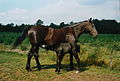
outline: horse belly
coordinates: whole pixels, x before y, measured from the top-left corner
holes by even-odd
[[[54,43],[65,43],[66,41],[66,35],[64,33],[60,33],[60,34],[53,35],[53,37],[52,38]]]

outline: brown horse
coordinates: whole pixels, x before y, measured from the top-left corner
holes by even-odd
[[[31,48],[28,54],[27,64],[26,65],[26,69],[27,71],[31,71],[30,64],[30,62],[33,55],[36,61],[37,65],[37,66],[40,71],[41,67],[38,57],[38,51],[39,47],[42,47],[44,45],[52,47],[53,45],[61,43],[75,43],[77,39],[80,35],[84,33],[84,31],[88,31],[91,36],[92,34],[92,37],[96,37],[98,34],[97,30],[96,30],[91,18],[89,20],[81,22],[77,24],[70,26],[58,29],[54,29],[47,26],[35,26],[29,27],[25,29],[20,37],[18,37],[13,46],[13,48],[17,47],[18,45],[22,43],[22,42],[26,37],[27,35],[29,39],[32,47]]]

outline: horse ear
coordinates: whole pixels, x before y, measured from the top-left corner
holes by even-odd
[[[90,17],[89,22],[92,23],[92,18],[91,19]]]

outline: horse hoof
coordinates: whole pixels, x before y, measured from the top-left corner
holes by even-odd
[[[59,76],[60,72],[60,71],[58,70],[56,71]]]
[[[57,72],[58,76],[60,73],[61,72]]]
[[[54,71],[57,72],[57,69]]]
[[[56,69],[55,72],[57,72],[57,74],[60,74],[60,70]]]
[[[30,69],[25,69],[29,72],[33,70],[32,69],[28,68]]]
[[[26,71],[30,72],[33,70],[30,69]]]
[[[79,71],[76,71],[76,73],[79,73]]]
[[[73,67],[71,68],[70,69],[70,70],[74,70],[76,68]]]

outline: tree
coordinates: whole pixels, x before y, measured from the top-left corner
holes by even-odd
[[[61,22],[60,24],[60,28],[66,26],[64,22]]]
[[[43,24],[43,21],[40,19],[38,19],[36,23],[34,24],[38,26],[39,26]]]
[[[14,23],[10,23],[10,26],[13,27],[14,27]]]
[[[55,24],[53,23],[52,22],[49,26],[53,28],[57,28],[59,27]]]
[[[75,23],[72,21],[71,20],[70,25],[73,25]]]

